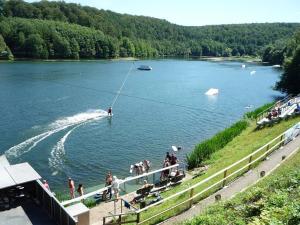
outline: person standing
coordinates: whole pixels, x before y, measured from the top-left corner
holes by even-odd
[[[109,199],[113,198],[112,197],[112,189],[111,185],[113,180],[112,173],[109,171],[106,176],[106,181],[105,186],[109,186],[106,194],[109,194]],[[106,196],[105,197],[106,199]]]
[[[108,111],[108,116],[112,116],[112,107],[109,107],[107,113]]]
[[[43,186],[48,190],[51,192],[49,185],[47,181],[48,180],[43,180]]]
[[[145,159],[143,162],[143,165],[146,173],[148,173],[150,168],[150,161]]]
[[[166,155],[165,160],[168,160],[170,163],[171,160],[171,156],[169,152],[166,152]]]
[[[82,183],[81,185],[80,183],[77,189],[77,193],[78,191],[79,196],[83,196],[84,195],[84,191]]]
[[[115,176],[113,176],[112,184],[111,184],[113,192],[114,192],[115,198],[117,201],[119,197],[119,188],[121,180],[120,180]]]
[[[173,165],[177,164],[178,162],[176,155],[172,153],[171,157],[170,164]]]
[[[69,177],[68,182],[68,183],[70,194],[71,199],[75,198],[75,184],[73,180]]]

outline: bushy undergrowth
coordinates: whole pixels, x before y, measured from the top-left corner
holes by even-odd
[[[259,114],[264,111],[271,107],[271,106],[275,104],[273,103],[268,103],[252,111],[246,113],[245,116],[250,119],[256,119]]]
[[[243,130],[247,128],[248,124],[248,122],[244,120],[241,120],[230,127],[218,133],[210,139],[207,140],[197,145],[193,151],[191,153],[187,155],[187,161],[189,169],[192,169],[199,166],[203,163],[204,160],[209,159],[212,154],[217,151],[224,147],[228,143],[233,140],[233,138],[239,135]]]
[[[228,224],[237,225],[242,225],[246,224],[255,225],[266,225],[277,224],[296,225],[300,224],[300,154],[298,152],[294,157],[285,163],[280,167],[271,175],[260,182],[255,186],[245,192],[240,194],[233,199],[213,206],[209,208],[201,215],[185,223],[185,225],[199,225],[203,224],[208,225]]]

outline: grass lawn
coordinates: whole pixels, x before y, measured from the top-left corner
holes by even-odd
[[[263,129],[255,131],[256,125],[254,121],[250,121],[249,127],[244,130],[240,135],[235,138],[222,149],[214,153],[209,160],[204,163],[209,165],[209,168],[205,174],[194,179],[185,182],[179,186],[175,187],[168,191],[162,193],[162,197],[166,197],[176,193],[187,188],[192,185],[197,183],[206,178],[248,155],[267,143],[276,137],[296,123],[300,121],[300,117],[296,117],[288,120],[284,120],[277,124],[271,127],[267,127]],[[179,203],[188,198],[189,193],[186,193],[175,198],[169,200],[155,207],[149,209],[141,213],[141,221],[142,221],[170,207]],[[189,207],[189,204],[184,204],[160,216],[152,219],[144,224],[155,224],[181,212]],[[212,184],[217,178],[210,181],[210,182],[197,188],[194,193],[195,194],[200,191]]]
[[[260,181],[254,186],[244,192],[239,194],[232,199],[224,202],[219,203],[207,208],[205,212],[197,217],[185,223],[187,225],[205,225],[215,225],[232,224],[242,225],[247,224],[254,225],[259,224],[263,225],[272,224],[280,224],[295,225],[300,224],[300,154],[299,150],[294,156],[286,161],[269,176]]]

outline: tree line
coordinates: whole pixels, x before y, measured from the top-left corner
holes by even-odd
[[[238,56],[249,55],[256,56],[262,54],[266,46],[291,37],[295,31],[300,28],[300,24],[294,23],[248,24],[191,27],[175,25],[164,20],[141,16],[134,16],[107,11],[72,3],[40,1],[41,2],[28,3],[21,0],[0,0],[0,32],[7,49],[2,52],[19,57],[46,58],[99,58],[132,57],[179,56]]]
[[[285,45],[277,46],[270,46],[264,51],[269,53],[271,58],[277,57],[277,55],[280,55],[282,59],[284,69],[279,81],[275,84],[275,89],[285,93],[296,95],[300,94],[300,32],[297,32],[291,39],[287,41]],[[268,51],[267,49],[271,49],[271,51]]]

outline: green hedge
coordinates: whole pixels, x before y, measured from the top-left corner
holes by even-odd
[[[191,153],[187,155],[187,161],[189,170],[199,166],[203,163],[204,160],[209,159],[212,154],[217,151],[224,147],[228,143],[233,140],[233,138],[239,135],[243,130],[247,128],[248,124],[248,122],[244,120],[241,120],[230,127],[218,133],[210,139],[206,140],[203,142],[197,145],[193,151]]]

